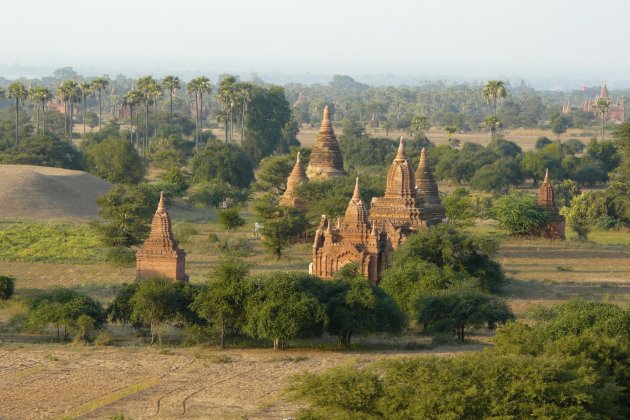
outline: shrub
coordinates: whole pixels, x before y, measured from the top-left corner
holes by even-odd
[[[8,300],[13,296],[15,288],[15,279],[12,277],[4,276],[0,276],[0,300]]]

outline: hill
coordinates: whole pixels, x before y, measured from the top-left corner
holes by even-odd
[[[0,165],[0,217],[37,220],[52,219],[89,219],[98,217],[96,198],[111,188],[110,183],[85,172],[57,168],[23,165]]]

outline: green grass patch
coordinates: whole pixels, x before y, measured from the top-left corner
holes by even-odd
[[[97,232],[88,224],[72,223],[16,221],[0,221],[0,260],[30,262],[77,263],[84,263],[102,261],[104,249],[99,240]]]

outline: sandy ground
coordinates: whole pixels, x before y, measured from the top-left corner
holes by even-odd
[[[366,364],[374,361],[420,354],[448,355],[456,351],[478,351],[481,345],[471,345],[418,352],[405,351],[364,353],[311,350],[296,350],[274,351],[269,349],[220,351],[201,348],[173,348],[169,350],[144,347],[108,347],[69,345],[27,345],[5,344],[0,347],[0,418],[5,419],[30,419],[66,416],[72,418],[108,418],[114,414],[121,413],[134,419],[159,418],[278,419],[294,416],[299,408],[284,392],[292,375],[302,372],[312,372],[346,363]]]

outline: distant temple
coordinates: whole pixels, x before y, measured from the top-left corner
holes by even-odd
[[[359,180],[357,177],[353,196],[348,205],[343,219],[338,219],[336,225],[332,227],[332,221],[323,215],[318,229],[315,234],[313,249],[313,262],[310,270],[312,274],[324,278],[330,278],[343,266],[350,263],[358,263],[362,274],[374,284],[379,284],[381,271],[389,265],[388,260],[391,248],[388,242],[386,233],[381,233],[380,229],[369,222],[366,208],[359,191]]]
[[[165,207],[164,198],[163,194],[161,193],[158,207],[152,221],[150,234],[140,250],[136,252],[137,270],[136,280],[140,280],[158,277],[182,281],[187,281],[188,277],[185,273],[185,252],[178,248],[173,236],[171,222]]]
[[[549,176],[549,171],[547,170],[542,184],[539,189],[537,202],[538,206],[548,211],[551,215],[550,221],[540,228],[534,233],[535,235],[551,239],[565,239],[565,218],[559,214],[558,210],[555,204],[553,188]]]
[[[303,209],[305,208],[305,204],[302,199],[299,198],[296,193],[297,188],[303,183],[308,181],[303,165],[302,166],[300,151],[297,154],[296,162],[287,180],[286,189],[280,200],[280,204],[291,206]]]
[[[609,105],[608,109],[604,115],[605,120],[620,123],[625,122],[625,106],[623,100],[613,100],[613,98],[609,96],[608,90],[605,81],[599,94],[594,99],[590,98],[584,100],[580,106],[573,106],[568,99],[564,104],[562,111],[563,114],[569,114],[575,111],[580,110],[587,112],[596,114],[597,110],[596,106],[599,100],[603,100],[607,101]]]
[[[376,284],[380,281],[382,271],[391,264],[391,252],[406,240],[409,235],[421,229],[441,222],[444,218],[444,208],[439,197],[437,185],[427,165],[426,150],[422,150],[418,169],[415,174],[407,158],[404,140],[401,139],[397,155],[388,171],[386,188],[384,197],[373,198],[369,214],[360,196],[358,178],[357,179],[353,196],[349,203],[343,219],[339,219],[334,223],[326,215],[322,215],[319,227],[316,232],[313,247],[313,261],[309,272],[323,278],[332,278],[340,268],[349,263],[358,263],[361,271],[369,280]]]
[[[343,159],[330,119],[330,113],[327,105],[323,112],[323,117],[320,130],[318,134],[315,146],[314,146],[309,159],[309,164],[306,173],[309,179],[328,179],[347,175],[343,166]]]

